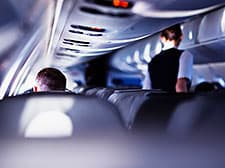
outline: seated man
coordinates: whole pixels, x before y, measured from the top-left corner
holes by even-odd
[[[64,75],[58,69],[52,68],[45,68],[38,72],[38,73],[35,80],[36,82],[36,83],[33,89],[34,92],[43,91],[53,91],[58,90],[65,91],[66,87],[66,79]]]
[[[66,89],[66,77],[63,75],[64,74],[57,69],[53,68],[45,68],[38,72],[38,73],[35,80],[35,84],[33,88],[34,89],[27,90],[25,93],[37,92],[42,91],[65,91]]]

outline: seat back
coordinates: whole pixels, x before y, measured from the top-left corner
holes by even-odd
[[[105,100],[108,100],[109,96],[114,92],[114,89],[112,88],[103,88],[99,90],[98,90],[96,94],[96,97],[97,95],[100,99],[101,98]]]
[[[39,136],[54,137],[78,135],[90,135],[102,133],[113,132],[119,131],[123,129],[119,113],[114,106],[106,101],[100,99],[96,97],[77,95],[69,93],[34,93],[36,94],[23,95],[15,97],[6,98],[0,101],[1,112],[0,113],[0,127],[1,131],[0,134],[9,135],[15,136],[16,135],[32,137]]]
[[[150,93],[154,92],[156,91],[148,90],[135,89],[132,89],[128,90],[120,90],[114,91],[114,92],[108,99],[109,102],[113,103],[117,107],[120,112],[123,119],[124,123],[127,128],[129,128],[134,119],[135,116],[143,102],[148,99],[148,96],[146,96]]]
[[[225,127],[225,92],[221,91],[215,92],[203,93],[197,94],[195,98],[188,101],[179,105],[176,110],[172,116],[169,124],[168,131],[174,135],[180,136],[185,136],[202,134],[215,135],[219,136],[224,135]]]
[[[180,104],[193,98],[195,94],[185,94],[187,93],[182,94],[178,94],[174,93],[175,94],[161,93],[149,93],[146,99],[139,108],[136,113],[133,122],[131,123],[132,127],[132,130],[144,130],[165,131],[166,129],[171,116],[174,112],[179,104]]]

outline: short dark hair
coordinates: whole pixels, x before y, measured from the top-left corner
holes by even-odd
[[[182,34],[183,36],[181,28],[179,24],[177,24],[172,26],[168,28],[167,28],[161,32],[161,37],[165,37],[167,39],[165,40],[170,40],[170,41],[174,40],[179,44],[181,40]]]
[[[216,90],[216,88],[215,88],[213,83],[208,82],[204,81],[206,82],[202,82],[198,84],[195,88],[195,92],[208,92]]]
[[[42,91],[57,90],[65,90],[66,88],[66,79],[62,72],[55,68],[52,68],[48,67],[50,68],[45,68],[38,72],[37,77],[36,75],[36,80],[40,86]]]

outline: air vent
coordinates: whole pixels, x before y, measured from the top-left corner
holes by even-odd
[[[133,2],[131,2],[124,0],[84,0],[88,3],[90,3],[102,6],[110,7],[119,8],[129,9],[133,7],[134,3],[133,5]]]
[[[73,30],[69,30],[69,32],[76,34],[84,34],[84,32]]]
[[[71,45],[75,45],[73,43],[69,42],[67,42],[63,41],[63,44]]]
[[[72,55],[63,53],[56,53],[56,56],[61,57],[67,57],[74,58],[76,56]]]
[[[64,39],[63,44],[73,45],[85,47],[91,46],[90,42],[82,41],[75,40],[69,39]]]
[[[69,32],[76,34],[81,34],[89,36],[95,36],[96,37],[103,36],[103,34],[100,34],[88,33],[83,32],[74,30],[69,30]]]
[[[69,51],[75,53],[80,53],[80,50],[68,48],[60,47],[59,50],[62,51]]]
[[[108,16],[113,17],[117,17],[121,18],[122,16],[122,18],[126,17],[130,17],[134,15],[130,13],[120,12],[112,13],[114,12],[105,12],[98,9],[96,9],[88,7],[82,7],[79,9],[83,12],[91,14],[100,15]]]
[[[90,44],[90,42],[82,41],[75,40],[69,39],[64,39],[65,42],[68,42],[80,44]]]
[[[88,31],[97,32],[105,32],[106,30],[106,29],[98,27],[92,27],[81,25],[71,25],[72,28],[77,29]]]

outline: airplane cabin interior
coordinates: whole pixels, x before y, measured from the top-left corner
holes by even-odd
[[[0,0],[0,7],[0,149],[0,167],[28,167],[32,168],[41,167],[52,167],[56,168],[67,167],[145,167],[197,167],[223,167],[225,163],[224,157],[225,151],[225,104],[225,0],[160,0],[19,0]],[[190,90],[186,93],[167,92],[163,90],[151,88],[144,88],[149,66],[154,57],[164,51],[160,32],[178,23],[182,31],[182,39],[177,49],[189,52],[193,57],[192,73],[190,83]],[[46,67],[52,67],[60,70],[66,77],[66,91],[38,92],[27,93],[33,89],[37,72]]]

